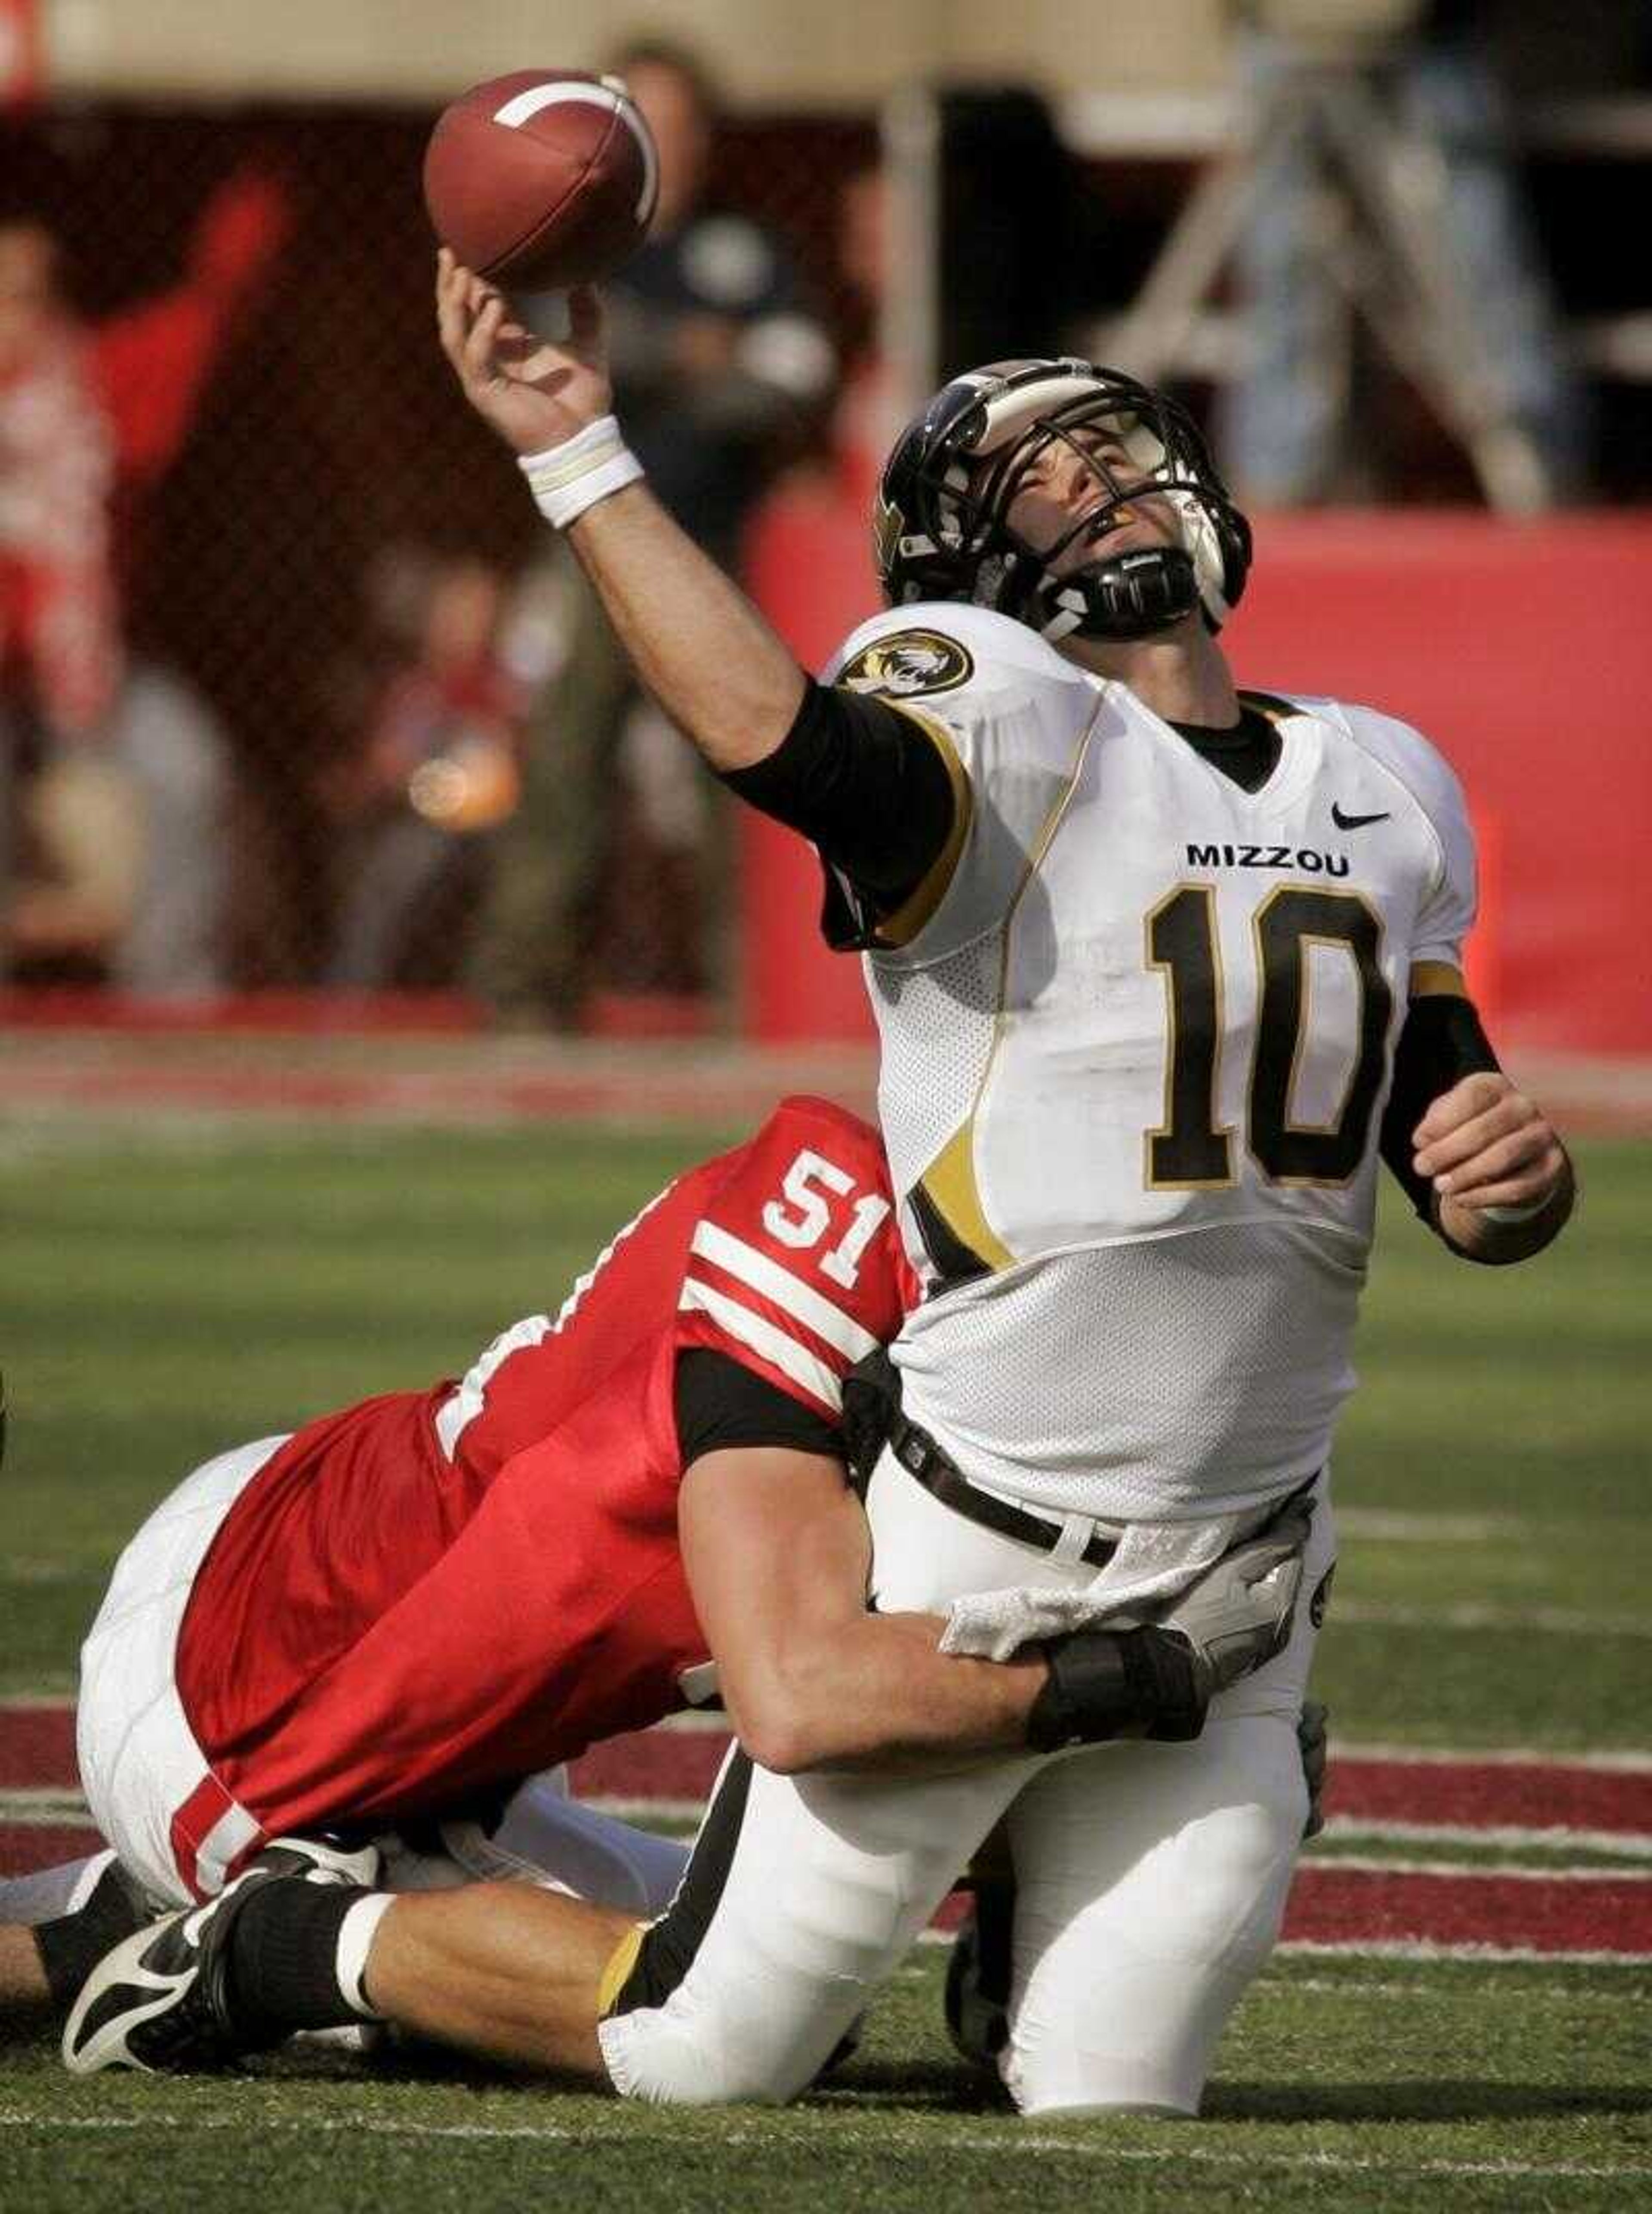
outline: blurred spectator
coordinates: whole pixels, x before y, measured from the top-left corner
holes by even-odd
[[[5,928],[12,965],[21,981],[106,982],[134,996],[200,998],[223,988],[221,924],[228,872],[223,832],[230,782],[224,735],[203,698],[176,673],[136,659],[129,664],[110,714],[93,743],[55,747],[21,788],[17,859]]]
[[[398,549],[380,566],[373,590],[380,627],[400,640],[400,664],[376,688],[359,757],[330,783],[332,809],[352,829],[334,946],[323,981],[332,988],[358,991],[452,985],[459,976],[466,932],[486,882],[491,833],[513,810],[518,793],[519,691],[499,653],[505,579],[480,560]]]
[[[1412,153],[1410,176],[1429,185],[1431,214],[1462,311],[1476,331],[1498,411],[1533,442],[1539,464],[1529,504],[1576,495],[1585,475],[1586,413],[1515,174],[1507,101],[1484,38],[1484,9],[1472,0],[1243,0],[1241,58],[1246,92],[1260,122],[1255,191],[1234,264],[1247,335],[1240,370],[1226,388],[1217,413],[1217,447],[1241,499],[1261,505],[1310,503],[1373,494],[1371,443],[1355,417],[1351,309],[1335,272],[1336,217],[1328,220],[1325,150],[1312,134],[1292,127],[1305,71],[1335,70],[1358,75]]]
[[[7,709],[31,710],[53,734],[76,735],[94,729],[107,711],[119,680],[120,653],[111,554],[109,511],[114,477],[114,438],[88,340],[59,292],[57,245],[43,224],[26,219],[0,225],[0,657]]]
[[[778,239],[752,218],[711,205],[705,194],[717,101],[697,60],[684,49],[653,43],[630,46],[615,62],[652,130],[659,152],[660,199],[652,236],[603,291],[609,317],[617,409],[657,496],[720,562],[734,560],[741,523],[781,454],[784,440],[825,404],[833,381],[834,358]],[[618,770],[621,736],[637,697],[633,676],[594,596],[578,579],[571,585],[566,658],[532,711],[522,806],[504,834],[476,945],[473,981],[507,1019],[573,1023],[589,990],[603,895],[614,862],[622,789]],[[694,969],[702,920],[676,897],[658,918],[676,982]],[[645,743],[631,749],[633,773],[667,756],[665,749]],[[683,795],[674,792],[662,814],[682,825]],[[705,780],[695,811],[705,821],[711,797]],[[554,305],[526,303],[528,319]]]
[[[57,243],[46,224],[30,217],[0,223],[0,941],[23,966],[88,965],[144,990],[205,990],[215,979],[201,915],[217,898],[223,872],[215,829],[223,742],[205,704],[178,679],[154,669],[127,674],[117,579],[122,500],[154,483],[182,445],[211,368],[287,231],[285,195],[271,180],[249,170],[229,179],[209,201],[189,245],[185,279],[175,290],[90,327],[76,315],[61,287]],[[37,805],[28,804],[27,786],[43,779]]]
[[[873,162],[853,172],[841,184],[837,209],[838,262],[854,307],[853,331],[832,423],[832,450],[839,492],[861,517],[869,514],[885,460],[904,420],[896,379],[880,349],[880,324],[889,266],[889,188],[881,165]]]

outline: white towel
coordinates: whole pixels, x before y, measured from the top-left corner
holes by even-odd
[[[951,1602],[941,1651],[1004,1660],[1024,1645],[1082,1630],[1132,1628],[1176,1597],[1273,1510],[1271,1506],[1259,1510],[1254,1506],[1200,1521],[1127,1525],[1112,1556],[1088,1584],[1069,1589],[1014,1587],[969,1594]]]

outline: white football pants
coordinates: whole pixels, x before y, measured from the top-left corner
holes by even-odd
[[[1019,1890],[1010,2041],[1000,2065],[1023,2112],[1123,2109],[1195,2113],[1221,2029],[1276,1937],[1307,1807],[1295,1731],[1316,1638],[1311,1609],[1335,1556],[1328,1484],[1322,1477],[1293,1635],[1282,1654],[1214,1701],[1203,1735],[1190,1744],[1119,1743],[1058,1756],[1019,1755],[921,1780],[829,1776],[782,1777],[754,1768],[745,1814],[714,1911],[684,1978],[664,2004],[618,2015],[601,2025],[602,2048],[613,2083],[626,2096],[694,2103],[786,2100],[804,2089],[930,1917],[975,1849],[1009,1809]],[[878,1605],[887,1611],[943,1611],[954,1595],[1012,1585],[1071,1587],[1093,1575],[989,1532],[939,1504],[885,1453],[868,1489]]]
[[[80,1777],[94,1823],[156,1905],[174,1906],[192,1902],[191,1873],[205,1895],[221,1888],[229,1862],[258,1832],[255,1820],[230,1802],[216,1833],[203,1843],[190,1872],[179,1868],[171,1819],[208,1776],[208,1764],[185,1716],[174,1673],[177,1640],[196,1575],[232,1505],[281,1444],[279,1435],[227,1451],[199,1468],[156,1508],[120,1555],[100,1612],[83,1646],[76,1733]],[[583,1806],[568,1796],[566,1771],[559,1768],[524,1782],[491,1834],[468,1822],[444,1826],[444,1856],[411,1851],[394,1832],[380,1839],[387,1889],[437,1889],[462,1882],[520,1875],[639,1917],[662,1912],[681,1876],[686,1849]]]

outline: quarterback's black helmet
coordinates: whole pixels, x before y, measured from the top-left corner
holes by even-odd
[[[1072,358],[996,363],[951,380],[898,439],[883,473],[874,519],[874,552],[881,582],[891,605],[928,599],[964,600],[1010,615],[1053,639],[1072,633],[1115,639],[1143,637],[1199,609],[1211,630],[1218,629],[1243,591],[1252,548],[1249,523],[1231,500],[1192,418],[1178,403],[1123,374]],[[1055,547],[1037,549],[1009,527],[1009,506],[1042,456],[1059,443],[1077,447],[1095,474],[1098,497]],[[1114,513],[1148,490],[1167,500],[1179,517],[1181,544],[1115,552],[1056,575],[1049,560],[1078,538],[1104,533]],[[1130,461],[1128,483],[1094,457],[1094,434],[1102,431]]]

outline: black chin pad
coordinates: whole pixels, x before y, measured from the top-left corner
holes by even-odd
[[[1143,637],[1185,618],[1198,608],[1199,599],[1194,562],[1189,551],[1178,547],[1142,548],[1114,556],[1079,576],[1088,609],[1077,627],[1080,634],[1120,639]]]
[[[1198,583],[1192,554],[1183,547],[1144,547],[1055,578],[1046,572],[1023,603],[1021,620],[1043,633],[1065,617],[1065,628],[1058,634],[1086,638],[1149,638],[1198,609]]]

